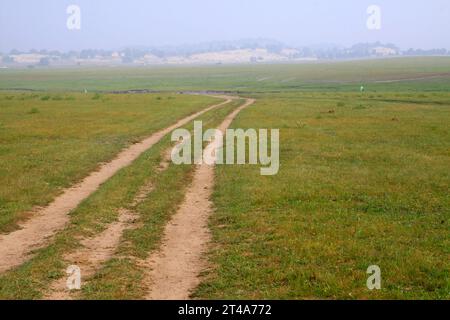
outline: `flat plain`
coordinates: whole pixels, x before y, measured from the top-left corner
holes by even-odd
[[[259,174],[259,166],[216,166],[212,200],[215,210],[210,219],[212,242],[207,256],[210,266],[201,276],[201,284],[191,293],[194,298],[267,299],[414,299],[448,299],[450,290],[449,188],[450,182],[450,59],[442,57],[407,58],[285,65],[266,65],[73,69],[0,70],[0,232],[7,234],[17,229],[21,222],[33,218],[33,209],[45,206],[63,189],[80,180],[126,147],[190,114],[221,100],[209,96],[178,93],[182,91],[215,91],[257,100],[241,112],[232,124],[234,128],[280,128],[280,172],[268,178]],[[44,298],[51,290],[52,282],[65,276],[66,255],[80,246],[80,239],[100,234],[118,219],[119,208],[132,208],[140,215],[136,227],[125,231],[116,250],[89,279],[76,298],[139,299],[146,296],[145,267],[140,262],[161,246],[164,226],[182,202],[195,170],[194,166],[170,164],[163,173],[157,169],[171,143],[166,137],[118,173],[70,213],[71,223],[26,263],[0,275],[0,297],[10,299]],[[235,100],[229,104],[200,116],[206,127],[215,127],[243,101]],[[371,291],[366,288],[367,267],[378,264],[382,271],[382,289]],[[131,206],[132,200],[146,180],[152,180],[153,189],[138,206]],[[128,90],[149,90],[146,94],[117,93]]]

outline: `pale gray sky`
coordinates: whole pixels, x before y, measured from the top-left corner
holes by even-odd
[[[392,42],[405,49],[411,47],[428,49],[444,47],[450,50],[450,1],[446,0],[314,0],[159,0],[41,0],[37,1],[23,0],[0,0],[0,51],[36,49],[55,49],[62,50],[94,48],[99,49],[115,49],[133,45],[153,46],[157,45],[194,43],[219,40],[236,40],[250,38],[268,38],[294,45],[309,45],[327,43],[342,45],[373,41]],[[66,28],[67,13],[66,9],[69,4],[77,4],[81,9],[81,30],[71,31]],[[381,19],[381,30],[368,30],[366,26],[367,14],[367,7],[373,4],[380,6],[382,14]]]

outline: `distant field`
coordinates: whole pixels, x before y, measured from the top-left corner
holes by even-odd
[[[23,89],[84,91],[84,89],[93,90],[113,90],[144,89],[168,91],[181,90],[226,90],[246,92],[263,91],[357,91],[363,83],[368,91],[450,91],[450,57],[425,57],[423,58],[404,58],[335,62],[306,63],[302,64],[238,65],[199,66],[195,67],[183,66],[176,67],[94,68],[83,67],[70,69],[1,70],[0,71],[0,89]]]
[[[38,93],[0,93],[0,232],[14,227],[14,223],[24,214],[35,206],[43,206],[55,197],[62,189],[83,178],[102,162],[109,160],[122,148],[135,142],[152,133],[173,123],[177,120],[198,110],[217,100],[207,97],[163,94],[127,95],[106,95],[67,93],[56,94]]]

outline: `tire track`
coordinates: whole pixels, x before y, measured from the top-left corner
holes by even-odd
[[[105,182],[121,169],[129,165],[143,153],[159,141],[166,135],[177,128],[184,125],[199,116],[209,111],[222,106],[231,102],[233,98],[222,96],[211,96],[213,97],[225,99],[225,101],[208,107],[178,121],[174,124],[153,134],[139,143],[133,145],[120,152],[114,160],[102,165],[98,171],[93,172],[81,182],[65,190],[61,195],[57,197],[46,207],[42,209],[33,217],[20,225],[21,229],[4,235],[0,235],[0,273],[7,271],[22,264],[32,256],[32,251],[43,247],[50,242],[55,234],[59,231],[63,229],[70,220],[69,213],[79,205],[84,200],[94,192]]]
[[[145,276],[144,285],[150,290],[145,298],[160,300],[173,299],[184,300],[188,299],[191,293],[200,283],[199,274],[209,266],[203,256],[211,239],[211,235],[208,226],[208,220],[213,210],[210,199],[214,184],[214,166],[203,164],[196,167],[192,182],[180,207],[165,228],[162,244],[160,250],[151,254],[144,265],[149,270]],[[245,103],[227,116],[218,129],[224,132],[241,110],[254,103],[254,99],[247,99]],[[220,139],[215,139],[206,147],[213,151],[222,146]]]
[[[80,268],[82,279],[82,286],[103,266],[103,264],[112,258],[118,248],[124,232],[138,227],[139,215],[134,209],[143,202],[154,189],[153,183],[148,180],[139,190],[132,202],[131,209],[124,208],[120,208],[117,221],[112,223],[102,232],[94,237],[82,239],[79,243],[83,246],[74,252],[65,255],[64,259],[67,266],[71,265],[75,265]],[[49,292],[44,299],[49,300],[71,300],[76,297],[77,290],[74,291],[68,290],[66,283],[66,277],[63,277],[51,283]],[[165,152],[162,160],[156,169],[157,173],[161,173],[167,170],[170,164],[170,149]]]
[[[81,286],[85,285],[94,274],[101,269],[103,265],[115,255],[122,239],[123,233],[127,230],[138,228],[140,215],[136,211],[136,207],[143,202],[154,189],[153,181],[147,181],[139,190],[132,201],[130,209],[120,207],[117,221],[109,224],[107,228],[98,235],[88,238],[84,238],[80,240],[81,247],[73,252],[68,253],[63,258],[66,266],[75,265],[80,268],[82,279]],[[66,283],[67,277],[62,277],[51,284],[48,292],[43,299],[48,300],[68,300],[77,299],[80,290],[69,290]],[[163,156],[161,161],[158,165],[155,170],[159,174],[165,171],[169,168],[171,161],[171,152],[174,147],[170,147],[162,153]]]

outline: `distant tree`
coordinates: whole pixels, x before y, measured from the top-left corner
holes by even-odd
[[[108,58],[112,56],[113,52],[111,51],[104,50],[100,50],[98,53],[98,55],[104,58]]]
[[[282,50],[284,48],[280,45],[276,44],[270,44],[269,46],[268,44],[266,48],[269,53],[279,54]]]
[[[79,53],[75,51],[70,51],[67,53],[67,57],[70,58],[77,58],[79,57]]]
[[[61,56],[61,53],[59,51],[55,50],[52,51],[51,52],[50,50],[49,55],[54,56],[59,56],[57,57]]]
[[[164,50],[156,49],[154,49],[150,51],[151,54],[155,56],[160,58],[164,58],[166,55],[166,54]]]
[[[91,51],[93,50],[82,50],[80,53],[79,57],[82,59],[89,59],[94,57],[95,56],[93,52]]]
[[[2,62],[5,63],[9,64],[10,63],[14,63],[15,61],[13,57],[8,55],[7,55],[3,57]]]
[[[50,64],[50,59],[46,57],[42,57],[44,58],[41,58],[38,64],[40,66],[49,66]]]
[[[410,48],[402,54],[409,56],[413,56],[415,54],[415,50],[412,48]]]
[[[128,55],[126,55],[122,57],[122,63],[133,63],[134,59],[133,60],[132,56]]]

